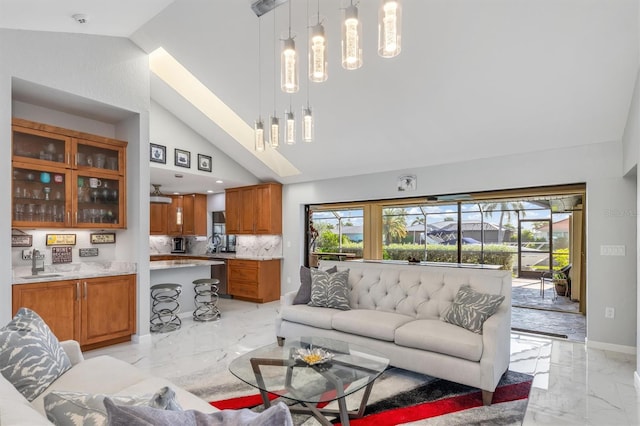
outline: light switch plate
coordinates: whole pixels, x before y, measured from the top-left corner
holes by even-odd
[[[623,245],[601,245],[600,248],[600,254],[603,256],[625,256],[626,254],[626,247]]]

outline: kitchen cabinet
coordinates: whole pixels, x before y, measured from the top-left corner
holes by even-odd
[[[228,293],[238,299],[261,303],[277,300],[280,298],[280,260],[276,259],[266,260],[232,259],[228,259],[227,264],[227,287]]]
[[[167,235],[167,228],[168,222],[167,209],[168,205],[159,203],[150,203],[150,235]]]
[[[172,204],[167,205],[167,224],[166,235],[207,235],[207,196],[203,194],[184,194],[186,195],[172,196]],[[182,223],[177,222],[180,215]]]
[[[97,228],[101,229],[116,228],[126,228],[126,142],[20,119],[13,119],[12,134],[12,167],[13,171],[12,204],[13,217],[12,226],[18,228]]]
[[[12,285],[12,303],[14,316],[20,307],[27,307],[38,313],[48,325],[59,340],[73,339],[79,341],[83,351],[129,340],[136,331],[136,275],[120,275],[115,276]]]
[[[226,233],[231,234],[271,234],[276,235],[282,233],[282,185],[275,183],[267,183],[258,185],[227,189],[225,199],[226,221]]]

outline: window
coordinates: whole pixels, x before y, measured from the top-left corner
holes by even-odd
[[[330,208],[326,209],[318,208],[309,210],[308,239],[308,245],[309,253],[317,256],[318,254],[327,253],[324,257],[342,253],[349,254],[353,257],[363,258],[363,242],[364,238],[363,225],[363,208],[353,207],[353,208],[335,209]]]
[[[581,230],[582,218],[576,223],[572,224],[572,212],[581,211],[584,195],[584,185],[569,185],[564,187],[506,191],[448,196],[334,204],[308,206],[307,248],[311,265],[318,258],[332,258],[343,259],[347,257],[404,261],[411,259],[430,262],[498,265],[501,269],[512,269],[516,276],[538,276],[541,272],[562,267],[571,262],[571,229]]]

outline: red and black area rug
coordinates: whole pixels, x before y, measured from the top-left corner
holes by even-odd
[[[396,368],[390,368],[379,377],[374,386],[363,418],[351,420],[352,425],[476,425],[519,425],[523,421],[533,377],[529,375],[510,371],[503,376],[495,393],[492,405],[485,407],[482,403],[481,393],[478,389]],[[254,391],[245,393],[240,396],[212,401],[212,405],[221,409],[231,409],[248,408],[255,410],[262,410],[262,402],[259,394]],[[294,415],[294,424],[308,426],[318,424],[312,417],[301,415]],[[349,409],[357,407],[361,396],[359,392],[346,398]],[[292,402],[283,399],[287,404]]]

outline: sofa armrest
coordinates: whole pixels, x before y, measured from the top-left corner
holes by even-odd
[[[481,367],[481,375],[482,389],[492,391],[494,390],[501,376],[505,373],[508,368],[510,359],[511,325],[511,312],[510,307],[501,309],[495,314],[486,320],[483,326],[483,353],[480,361]]]
[[[280,299],[281,305],[282,306],[288,306],[293,305],[293,302],[297,293],[297,291],[293,291],[283,294]]]
[[[84,359],[82,352],[80,348],[79,342],[72,340],[61,341],[60,343],[63,349],[68,356],[72,365],[75,365],[83,361]]]

